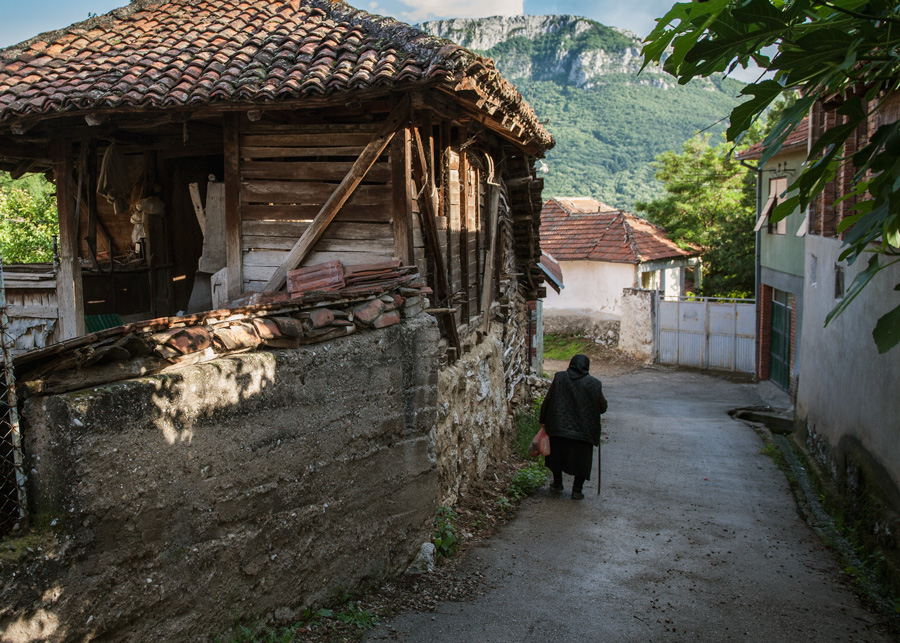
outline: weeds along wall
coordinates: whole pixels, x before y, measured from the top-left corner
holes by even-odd
[[[438,404],[438,330],[433,317],[421,315],[396,326],[298,350],[246,353],[160,376],[126,381],[70,394],[28,399],[23,413],[35,523],[45,527],[0,557],[0,637],[4,642],[89,640],[173,641],[206,639],[238,622],[294,623],[304,608],[405,569],[423,541],[428,540],[439,496],[433,436]]]

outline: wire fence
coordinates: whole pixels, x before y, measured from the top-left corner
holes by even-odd
[[[11,350],[12,342],[9,332],[6,291],[3,273],[3,262],[0,256],[0,358],[3,362],[0,366],[0,536],[8,534],[17,524],[22,523],[26,516],[26,497],[24,463]]]

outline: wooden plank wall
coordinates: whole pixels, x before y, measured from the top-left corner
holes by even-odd
[[[451,305],[458,310],[455,315],[458,324],[465,325],[481,313],[481,295],[483,287],[484,267],[486,249],[484,232],[486,211],[484,177],[476,162],[467,151],[461,151],[459,145],[465,134],[443,124],[431,130],[430,143],[433,157],[437,164],[435,178],[440,202],[436,210],[441,216],[437,217],[441,246],[446,262],[452,297]],[[415,237],[418,249],[421,238],[419,234]],[[424,143],[429,149],[429,140]]]
[[[241,221],[243,290],[261,290],[350,168],[378,128],[378,124],[279,124],[261,121],[256,123],[242,122],[240,132]],[[392,212],[394,203],[389,152],[384,152],[301,265],[310,265],[335,260],[350,264],[377,262],[396,256]]]

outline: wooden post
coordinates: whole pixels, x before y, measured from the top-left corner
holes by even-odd
[[[410,106],[409,98],[405,97],[399,102],[354,163],[350,170],[322,207],[312,222],[290,251],[287,257],[278,267],[264,288],[265,292],[278,290],[285,284],[287,272],[297,267],[307,255],[325,230],[386,148],[408,117]]]
[[[74,206],[75,200],[74,187],[72,183],[73,161],[71,142],[57,139],[52,142],[51,149],[52,162],[56,184],[60,234],[59,245],[60,264],[57,279],[57,298],[61,340],[70,339],[84,334],[85,330],[81,269],[79,253],[78,232],[76,225]]]
[[[241,197],[239,115],[237,112],[229,112],[224,115],[224,174],[225,196],[225,229],[227,294],[229,301],[237,298],[243,291],[241,239]]]
[[[490,308],[493,300],[494,290],[493,284],[494,278],[495,259],[497,254],[499,229],[498,224],[500,189],[495,183],[497,179],[494,175],[489,175],[487,179],[488,185],[488,231],[487,254],[485,261],[484,281],[483,285],[481,307],[483,315],[483,330],[487,332],[490,322]]]
[[[410,196],[411,174],[410,156],[411,156],[410,137],[409,128],[405,128],[393,138],[390,152],[392,169],[391,176],[393,196],[393,211],[392,215],[396,256],[406,265],[411,265],[414,260],[412,225],[412,202]]]
[[[469,221],[469,201],[467,191],[469,166],[465,150],[460,150],[457,171],[458,181],[459,239],[459,250],[458,254],[460,274],[460,289],[464,297],[460,304],[462,321],[466,324],[475,312],[470,309],[470,302],[471,290],[469,268],[469,240],[470,236]],[[461,130],[460,141],[466,141],[465,130]]]

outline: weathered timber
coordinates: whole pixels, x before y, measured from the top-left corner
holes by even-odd
[[[393,226],[393,235],[395,243],[395,254],[405,263],[411,262],[413,255],[411,190],[410,145],[410,136],[408,128],[404,128],[392,141],[390,153],[393,196],[392,218]]]
[[[303,147],[307,146],[334,147],[361,145],[367,145],[372,138],[372,133],[364,132],[327,132],[315,134],[303,134],[281,133],[273,135],[266,135],[248,134],[241,136],[241,144],[250,147]]]
[[[351,170],[325,203],[311,225],[297,242],[283,263],[272,276],[266,286],[266,290],[276,290],[281,288],[284,284],[287,271],[298,266],[310,251],[324,230],[330,223],[340,209],[353,193],[368,171],[385,149],[397,131],[408,117],[409,111],[409,100],[403,97],[354,164]]]
[[[257,159],[295,157],[299,158],[318,157],[358,157],[365,146],[312,147],[293,147],[271,146],[262,147],[256,146],[241,147],[241,153],[244,158]]]
[[[352,166],[352,162],[346,161],[301,162],[297,161],[245,161],[240,168],[243,179],[295,180],[322,181],[343,179]],[[372,167],[366,177],[366,181],[374,183],[380,182],[385,183],[391,179],[391,166],[386,162],[379,162]]]
[[[293,237],[295,243],[309,226],[311,222],[291,221],[250,221],[244,220],[242,224],[242,234],[244,238],[244,248],[265,246],[256,246],[248,242],[247,238],[254,238],[258,236]],[[392,226],[386,223],[345,223],[337,222],[337,219],[326,229],[321,238],[326,239],[356,239],[360,240],[375,239],[393,239]]]
[[[446,270],[435,221],[434,204],[429,190],[434,185],[428,182],[429,170],[427,166],[424,146],[417,128],[412,128],[413,140],[416,150],[415,161],[413,165],[414,185],[418,198],[419,205],[425,231],[426,248],[434,260],[434,275],[435,293],[439,302],[447,302],[450,292]],[[457,329],[454,314],[444,315],[444,326],[449,340],[457,355],[460,354],[460,340]]]
[[[57,204],[59,217],[60,237],[59,243],[60,265],[57,281],[57,293],[59,308],[60,337],[63,341],[84,334],[83,294],[78,239],[78,228],[74,210],[75,202],[74,187],[72,183],[73,158],[71,144],[68,140],[53,140],[51,150],[53,167],[57,192]]]
[[[242,208],[242,216],[244,221],[259,220],[271,221],[278,220],[311,222],[321,209],[321,205],[273,204],[244,204]],[[356,204],[351,198],[341,209],[335,217],[334,221],[391,222],[391,211],[387,208]]]
[[[254,180],[252,181],[243,181],[241,185],[241,202],[246,203],[301,204],[320,204],[335,192],[336,184],[321,182],[299,182]],[[386,207],[392,203],[392,193],[389,185],[359,185],[349,198],[355,205]]]
[[[499,231],[498,224],[500,193],[500,186],[495,183],[496,179],[493,175],[488,177],[488,189],[487,202],[488,206],[487,251],[485,259],[485,266],[482,290],[481,309],[485,313],[482,325],[482,330],[487,333],[490,323],[490,315],[486,313],[490,308],[494,292],[494,272],[497,254],[497,244]]]
[[[223,115],[224,121],[223,135],[224,139],[225,185],[225,229],[227,293],[230,299],[237,297],[242,290],[241,217],[241,202],[239,126],[239,118],[237,113],[227,113]]]

